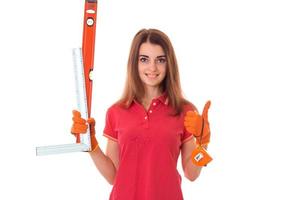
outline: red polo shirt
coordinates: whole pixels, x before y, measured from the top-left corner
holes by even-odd
[[[110,139],[118,142],[120,148],[119,157],[120,161],[113,188],[110,196],[110,200],[183,200],[181,188],[181,177],[177,170],[177,162],[181,147],[183,143],[194,137],[184,129],[184,115],[189,110],[193,110],[192,105],[186,105],[182,114],[178,116],[171,116],[172,107],[168,104],[166,96],[163,95],[152,100],[150,108],[146,111],[140,103],[134,101],[128,109],[124,109],[117,105],[113,105],[107,110],[106,119],[106,124],[104,130],[104,135]]]

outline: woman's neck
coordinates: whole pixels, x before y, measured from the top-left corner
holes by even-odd
[[[161,89],[159,88],[146,88],[145,90],[145,94],[143,99],[151,101],[152,99],[157,97],[161,95],[162,93]]]
[[[162,91],[158,88],[148,88],[145,90],[145,94],[143,98],[142,97],[142,102],[141,102],[145,108],[146,109],[148,109],[150,106],[152,99],[153,99],[160,96],[161,94],[162,96]]]

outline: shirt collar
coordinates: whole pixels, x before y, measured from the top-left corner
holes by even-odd
[[[158,100],[162,103],[166,105],[168,105],[168,101],[169,103],[168,98],[166,91],[162,93],[162,95],[156,98]]]
[[[159,101],[165,105],[168,105],[169,101],[168,97],[166,92],[163,92],[161,95],[153,99],[153,101]],[[137,103],[139,102],[135,99],[134,98],[133,102]]]

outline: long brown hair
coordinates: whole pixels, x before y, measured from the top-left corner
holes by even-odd
[[[133,39],[129,56],[127,68],[127,75],[126,82],[123,94],[121,98],[117,103],[121,105],[127,109],[135,98],[138,102],[143,98],[145,94],[145,90],[142,82],[139,76],[138,69],[139,50],[142,43],[149,42],[152,44],[160,45],[164,51],[166,55],[167,62],[167,69],[166,76],[162,82],[161,87],[162,91],[166,92],[168,102],[174,110],[174,115],[177,115],[181,113],[183,109],[183,104],[188,103],[183,97],[180,82],[178,66],[174,50],[170,40],[166,34],[156,29],[142,29],[137,33]]]

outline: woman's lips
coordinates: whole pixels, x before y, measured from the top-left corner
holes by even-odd
[[[155,78],[160,74],[150,74],[146,73],[145,75],[150,78]]]

